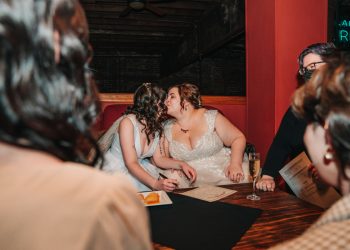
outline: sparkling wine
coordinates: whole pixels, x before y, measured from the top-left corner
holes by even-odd
[[[258,175],[260,170],[260,159],[250,159],[249,162],[249,169],[250,173],[254,180]]]
[[[248,157],[249,161],[249,168],[250,174],[253,179],[253,193],[247,196],[246,198],[250,200],[260,200],[260,196],[259,196],[255,193],[256,183],[260,174],[260,154],[258,153],[250,153]]]

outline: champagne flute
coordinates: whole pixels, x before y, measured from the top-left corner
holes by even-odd
[[[253,193],[247,196],[246,198],[250,200],[260,200],[260,196],[256,195],[256,181],[258,180],[260,173],[260,153],[249,153],[248,160],[249,158],[249,167],[250,175],[252,176],[253,180]]]

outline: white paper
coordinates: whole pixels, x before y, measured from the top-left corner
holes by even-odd
[[[282,168],[279,172],[283,178],[295,194],[297,197],[315,205],[319,206],[323,208],[328,208],[336,201],[341,197],[334,188],[330,186],[324,185],[320,188],[314,180],[309,172],[308,167],[311,162],[304,151],[296,157]]]
[[[183,195],[184,195],[202,200],[206,201],[211,202],[218,200],[219,200],[232,194],[237,192],[237,191],[225,188],[214,186],[213,186],[207,185],[209,186],[204,186],[196,188],[192,190],[181,193]]]

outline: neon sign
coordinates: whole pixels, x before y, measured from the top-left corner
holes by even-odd
[[[347,43],[345,44],[350,44],[350,20],[347,20],[343,19],[345,20],[340,20],[340,22],[338,24],[338,40],[337,38],[338,43],[342,44]]]

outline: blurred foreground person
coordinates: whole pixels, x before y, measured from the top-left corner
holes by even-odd
[[[24,249],[28,250],[65,249],[151,249],[150,237],[146,212],[131,184],[121,176],[111,177],[79,163],[93,164],[100,158],[99,151],[90,133],[90,127],[98,112],[96,93],[87,68],[87,63],[90,59],[87,24],[83,10],[77,0],[56,0],[52,1],[36,0],[8,0],[0,2],[0,199],[0,249]],[[89,161],[85,153],[87,147],[95,147],[96,153],[94,160]]]
[[[322,179],[329,184],[339,189],[342,193],[343,197],[324,213],[317,222],[310,227],[303,235],[293,240],[275,247],[278,249],[349,249],[350,243],[350,133],[350,56],[348,52],[347,54],[341,54],[329,59],[327,64],[316,73],[308,83],[296,92],[293,102],[293,107],[298,114],[305,118],[308,124],[304,136],[304,141],[312,161]]]

